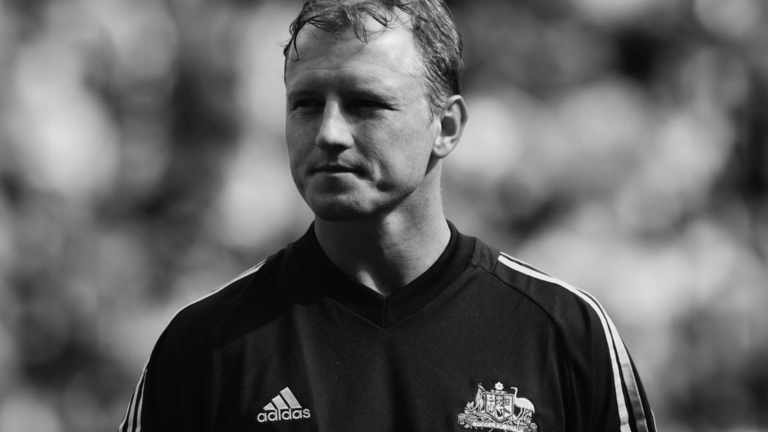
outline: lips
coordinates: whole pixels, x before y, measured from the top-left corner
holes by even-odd
[[[364,172],[360,169],[352,166],[340,164],[325,164],[317,167],[314,170],[315,173],[328,173],[333,174],[350,173],[359,175]]]

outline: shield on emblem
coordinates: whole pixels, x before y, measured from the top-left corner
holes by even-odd
[[[492,416],[498,421],[504,421],[513,416],[514,410],[514,395],[507,393],[496,394],[488,392],[490,393],[486,393],[486,400],[485,409],[486,413]]]

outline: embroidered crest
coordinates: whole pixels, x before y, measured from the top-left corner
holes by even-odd
[[[468,429],[486,428],[517,432],[537,432],[537,425],[532,422],[532,417],[535,412],[534,406],[531,401],[525,398],[517,397],[517,388],[511,387],[505,392],[503,384],[499,382],[495,386],[495,390],[488,391],[484,389],[482,385],[478,383],[478,390],[474,402],[467,403],[464,412],[458,415],[458,423]]]

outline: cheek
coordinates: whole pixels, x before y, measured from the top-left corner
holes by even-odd
[[[411,134],[401,134],[390,141],[388,146],[380,151],[377,155],[378,160],[385,161],[384,168],[390,178],[409,183],[416,181],[423,177],[427,169],[431,153],[429,149],[425,144],[425,137],[421,136],[414,136]]]
[[[292,168],[296,165],[301,163],[301,161],[314,145],[314,137],[310,137],[309,128],[305,125],[297,127],[287,122],[285,136],[289,159]]]
[[[404,160],[402,162],[410,166],[417,165],[426,165],[430,157],[432,150],[434,138],[425,125],[421,123],[417,125],[410,124],[409,127],[404,127],[398,131],[395,143],[398,152]]]
[[[302,178],[304,170],[302,167],[305,165],[309,154],[302,142],[301,137],[293,132],[286,132],[286,143],[288,159],[291,174],[296,185],[301,188],[303,183]]]

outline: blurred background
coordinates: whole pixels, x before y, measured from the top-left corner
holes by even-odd
[[[444,193],[448,216],[459,228],[596,295],[612,315],[640,370],[661,431],[768,431],[768,3],[761,0],[449,0],[465,40],[465,93],[471,118],[461,145],[446,163]],[[156,339],[177,309],[218,287],[303,233],[311,219],[288,174],[283,127],[282,43],[301,2],[297,0],[0,0],[0,432],[115,431]]]

